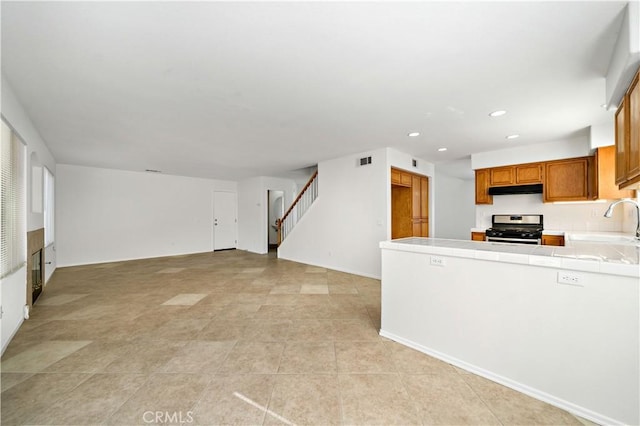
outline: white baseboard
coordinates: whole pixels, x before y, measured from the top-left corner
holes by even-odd
[[[510,388],[544,402],[601,425],[623,425],[624,423],[570,402],[502,376],[477,366],[414,342],[385,331],[381,329],[379,334],[383,337],[387,338],[460,368]]]

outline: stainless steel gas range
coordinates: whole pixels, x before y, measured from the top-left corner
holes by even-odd
[[[486,241],[515,243],[524,244],[541,244],[543,227],[543,215],[533,215],[511,214],[509,215],[492,215],[492,227],[486,230]]]

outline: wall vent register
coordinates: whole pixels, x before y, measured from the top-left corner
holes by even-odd
[[[366,157],[360,158],[359,162],[360,166],[362,166],[367,165],[372,163],[372,157],[370,156],[368,157]]]

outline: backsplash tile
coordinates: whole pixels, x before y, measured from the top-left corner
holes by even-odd
[[[626,212],[634,207],[626,204],[624,209],[618,207],[614,212],[612,218],[605,218],[604,214],[610,202],[583,202],[554,204],[550,203],[542,203],[542,194],[524,194],[516,195],[493,196],[494,205],[476,205],[476,228],[487,228],[491,226],[491,215],[496,214],[544,214],[544,229],[557,230],[568,232],[573,231],[610,232],[630,232],[629,227],[635,230],[635,217],[628,221]]]

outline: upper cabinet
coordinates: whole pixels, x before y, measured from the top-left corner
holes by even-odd
[[[507,166],[505,167],[500,167],[489,169],[490,175],[489,186],[506,186],[513,185],[515,181],[515,166]]]
[[[544,167],[543,163],[532,163],[530,164],[524,164],[515,166],[515,183],[518,185],[532,184],[536,184],[543,183],[543,179]]]
[[[543,163],[533,163],[529,164],[525,164],[499,167],[488,169],[489,179],[489,186],[507,186],[516,185],[535,184],[542,183],[544,170]]]
[[[634,197],[634,190],[622,190],[618,188],[616,176],[616,158],[617,152],[615,146],[598,147],[594,159],[594,168],[597,178],[594,183],[594,198],[599,199],[611,200],[623,198],[629,198]]]
[[[631,190],[619,190],[615,182],[616,146],[599,147],[594,156],[574,158],[559,160],[483,169],[476,170],[476,204],[493,204],[493,198],[488,192],[489,188],[493,186],[543,184],[543,202],[572,201],[585,201],[597,199],[603,199],[608,200],[633,197],[635,192]]]
[[[590,199],[589,184],[589,161],[587,157],[581,157],[572,159],[553,161],[545,163],[544,202],[569,201],[581,201]]]
[[[476,185],[475,198],[475,204],[493,204],[493,197],[487,193],[490,186],[490,173],[491,169],[480,169],[475,171],[475,181]]]
[[[640,85],[639,81],[640,75],[640,70],[635,76],[616,113],[615,119],[616,141],[616,182],[620,188],[635,186],[640,183]]]

